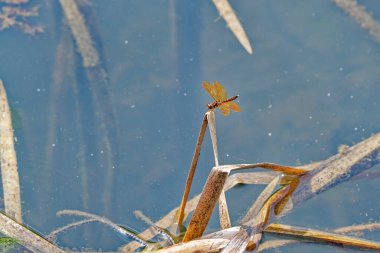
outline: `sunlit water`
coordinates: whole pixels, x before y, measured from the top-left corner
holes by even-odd
[[[105,216],[115,222],[142,230],[147,226],[133,216],[133,210],[140,210],[156,221],[179,203],[203,114],[211,99],[201,87],[202,80],[219,80],[232,95],[238,94],[242,112],[227,117],[217,114],[220,159],[223,164],[260,162],[265,161],[291,165],[324,159],[336,153],[340,144],[351,145],[379,131],[380,110],[380,44],[331,1],[231,1],[253,45],[254,55],[247,54],[220,18],[211,1],[95,1],[83,10],[101,60],[99,68],[105,71],[106,77],[95,78],[85,69],[57,1],[30,1],[25,8],[39,4],[39,17],[27,19],[30,23],[44,26],[44,33],[32,37],[15,28],[0,32],[1,43],[0,54],[1,78],[5,84],[13,114],[22,192],[24,222],[44,234],[74,219],[56,217],[56,212],[63,209],[77,209]],[[281,221],[287,224],[324,229],[380,220],[379,179],[344,183],[304,203]],[[69,231],[58,237],[60,246],[114,250],[125,242],[99,224],[92,224],[83,229]],[[227,194],[232,218],[235,223],[263,187],[240,187]],[[191,194],[200,192],[213,163],[210,139],[206,136]],[[280,250],[284,252],[341,252],[332,246],[310,245],[295,245]],[[359,1],[380,21],[379,1]],[[217,218],[213,218],[209,229],[218,229]],[[107,92],[96,91],[96,85],[106,85]],[[365,238],[378,239],[378,233],[371,232]]]

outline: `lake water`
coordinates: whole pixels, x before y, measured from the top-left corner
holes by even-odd
[[[138,209],[155,221],[179,204],[203,115],[212,100],[201,87],[202,80],[218,81],[224,85],[231,96],[237,94],[242,111],[225,117],[217,111],[217,127],[221,164],[268,162],[296,165],[324,159],[335,154],[340,144],[352,145],[380,131],[380,43],[332,1],[311,0],[274,1],[264,0],[231,2],[253,46],[253,54],[249,55],[233,35],[211,1],[176,1],[172,0],[132,1],[80,1],[82,13],[87,23],[100,60],[96,68],[85,68],[80,54],[64,16],[59,1],[31,1],[19,6],[28,10],[38,5],[39,16],[20,20],[34,26],[43,25],[44,33],[31,36],[14,27],[0,32],[0,76],[6,88],[13,115],[22,194],[24,223],[44,234],[72,221],[71,217],[57,217],[56,212],[63,209],[75,209],[105,216],[116,223],[142,230],[147,226],[132,214]],[[282,219],[283,223],[313,228],[328,229],[380,220],[379,179],[345,182],[306,202]],[[114,250],[125,242],[98,223],[63,233],[58,239],[59,246]],[[249,187],[236,188],[227,194],[232,219],[235,223],[263,187]],[[211,141],[207,133],[190,195],[199,193],[213,164]],[[339,248],[323,245],[299,244],[282,248],[280,252],[342,252]],[[362,0],[360,4],[380,23],[380,1]],[[365,238],[378,240],[380,232],[365,233]],[[209,224],[209,232],[218,228],[217,216]]]

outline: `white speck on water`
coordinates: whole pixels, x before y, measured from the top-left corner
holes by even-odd
[[[39,92],[42,90],[39,88],[37,88],[36,91]]]
[[[362,132],[365,132],[365,129],[363,127]]]
[[[54,143],[52,143],[51,146],[54,147],[57,145]]]
[[[327,92],[327,96],[330,97],[331,95],[330,91],[328,94]]]
[[[270,133],[269,131],[268,136],[271,137],[272,135],[271,131]]]
[[[220,47],[218,50],[218,52],[222,52],[223,51]]]
[[[350,99],[353,99],[355,97],[352,95],[350,95]]]
[[[132,109],[133,109],[137,106],[134,104],[133,104],[129,107]]]
[[[309,116],[310,121],[313,117],[311,116]]]
[[[126,40],[125,39],[124,44],[128,44],[128,40]]]
[[[314,143],[318,143],[319,141],[320,140],[316,139],[315,138]]]
[[[229,157],[231,155],[227,154],[226,153],[226,157]]]
[[[359,129],[356,127],[355,126],[354,131],[357,131]]]
[[[100,153],[103,154],[105,152],[102,150],[100,150]]]
[[[274,106],[271,104],[270,105],[269,104],[267,108],[270,109]]]
[[[343,71],[343,67],[341,67],[340,66],[339,71]]]
[[[184,96],[188,96],[188,93],[184,92],[186,93],[183,93]]]
[[[95,155],[92,153],[89,155],[93,157]]]

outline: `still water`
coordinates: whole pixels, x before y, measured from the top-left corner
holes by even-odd
[[[76,209],[105,216],[117,223],[142,230],[147,226],[133,216],[133,210],[140,210],[155,221],[179,204],[202,118],[211,99],[201,87],[202,80],[217,81],[223,84],[231,95],[239,94],[240,113],[233,113],[228,117],[216,114],[221,164],[265,162],[296,165],[324,159],[336,153],[340,144],[352,145],[380,131],[380,44],[332,1],[293,1],[245,0],[231,2],[253,46],[253,56],[247,53],[226,26],[211,1],[179,1],[169,0],[139,1],[112,0],[82,1],[82,11],[99,57],[97,68],[85,68],[58,1],[30,1],[19,6],[28,9],[38,6],[39,16],[26,18],[23,22],[43,27],[43,33],[32,36],[15,27],[0,32],[0,78],[4,81],[13,115],[22,194],[24,222],[44,235],[74,219],[55,215],[61,209]],[[308,201],[282,219],[283,223],[313,228],[328,229],[380,220],[379,179],[344,183]],[[125,242],[97,223],[62,234],[58,240],[59,245],[68,247],[115,250]],[[227,194],[232,220],[236,222],[263,187],[240,187]],[[199,193],[213,164],[210,138],[206,135],[191,195]],[[282,248],[280,252],[342,252],[333,246],[301,244]],[[380,22],[380,2],[373,0],[362,0],[361,4]],[[218,222],[215,216],[209,226],[210,231],[218,229]],[[379,239],[378,231],[364,235],[369,239]]]

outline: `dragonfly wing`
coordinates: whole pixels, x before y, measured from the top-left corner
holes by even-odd
[[[218,98],[216,94],[214,85],[212,85],[208,82],[204,81],[202,84],[203,87],[210,95],[215,101],[218,101]]]
[[[228,102],[226,104],[229,108],[230,109],[236,112],[240,112],[241,111],[240,107],[236,102],[232,101]]]
[[[230,108],[224,103],[219,105],[219,109],[220,109],[224,116],[228,116],[230,113]]]
[[[227,99],[227,93],[225,89],[219,82],[215,81],[213,84],[213,87],[215,91],[217,97],[218,98],[214,100],[221,102]]]

